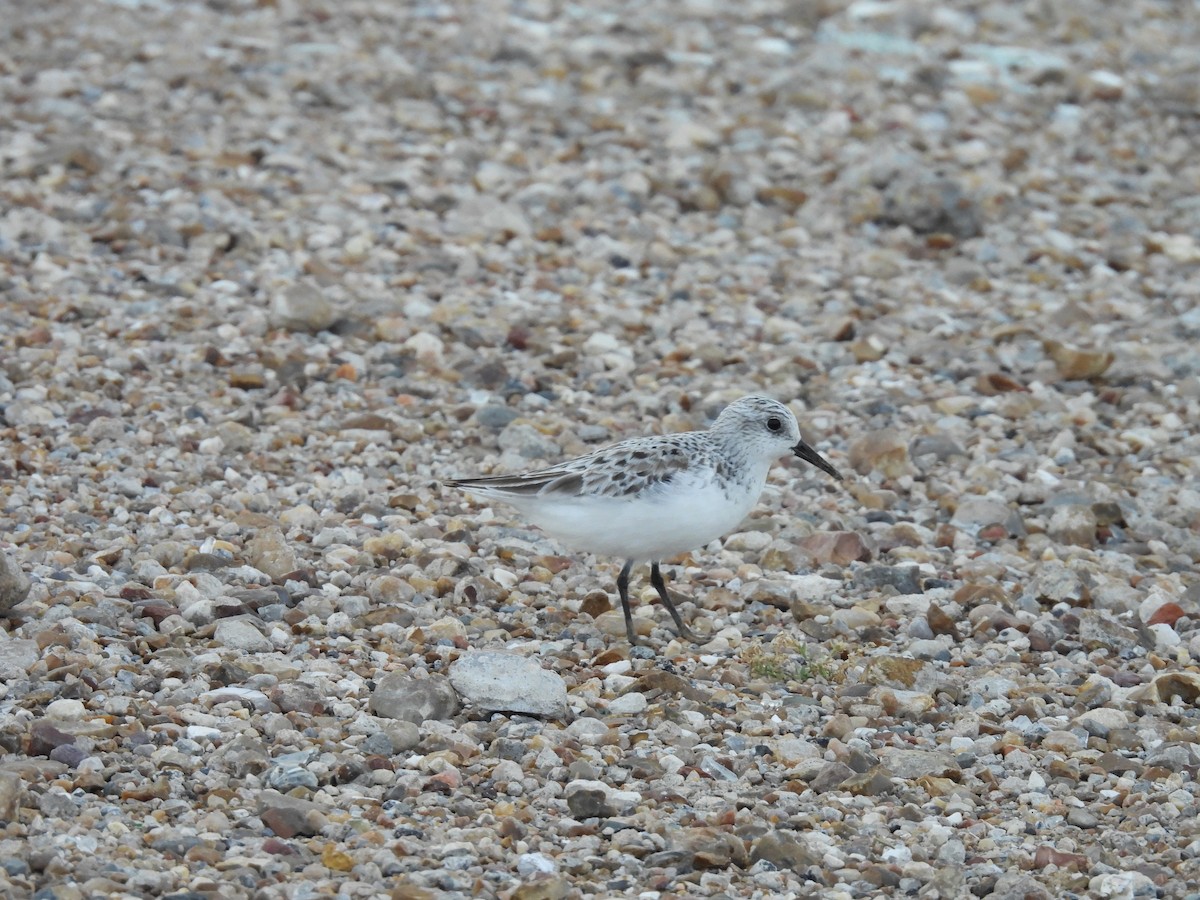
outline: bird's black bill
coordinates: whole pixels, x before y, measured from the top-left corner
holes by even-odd
[[[823,457],[802,439],[793,449],[795,456],[815,466],[840,481],[843,480],[843,476]]]

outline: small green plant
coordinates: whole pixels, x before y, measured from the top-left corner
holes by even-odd
[[[810,660],[808,655],[809,647],[790,635],[782,633],[765,646],[758,639],[752,642],[742,651],[742,658],[753,676],[774,681],[807,681],[815,679],[827,681],[833,677],[833,668],[828,662]]]

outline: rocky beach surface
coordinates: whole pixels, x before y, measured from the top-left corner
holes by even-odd
[[[16,898],[507,898],[645,897],[1200,898],[1200,357],[1200,7],[1184,2],[858,0],[398,2],[74,0],[6,5],[0,28],[0,895]],[[571,554],[513,516],[441,486],[450,477],[531,469],[629,436],[706,427],[726,402],[753,391],[790,403],[809,441],[849,477],[840,485],[796,462],[776,466],[760,505],[738,531],[667,566],[682,614],[705,643],[680,642],[644,573],[635,582],[640,649],[630,652],[613,583],[621,561]]]

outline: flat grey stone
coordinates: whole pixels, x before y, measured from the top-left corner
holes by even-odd
[[[418,725],[427,720],[445,720],[453,716],[459,708],[458,696],[449,681],[439,675],[417,680],[402,672],[392,672],[381,679],[371,696],[369,705],[371,713],[383,718],[399,719]]]
[[[552,718],[562,717],[567,711],[567,696],[566,685],[562,677],[541,667],[535,660],[512,653],[500,651],[478,651],[465,654],[450,666],[450,682],[466,702],[486,710],[514,712]]]

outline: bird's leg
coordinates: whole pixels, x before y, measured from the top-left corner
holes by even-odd
[[[634,561],[629,559],[620,571],[617,580],[617,585],[623,609],[628,640],[631,646],[636,646],[638,642],[634,629],[628,591],[629,578]]]
[[[679,635],[694,643],[702,643],[703,639],[689,628],[684,622],[669,595],[657,561],[651,563],[651,582],[668,610],[676,625]]]

